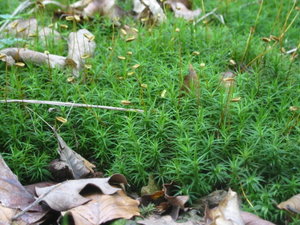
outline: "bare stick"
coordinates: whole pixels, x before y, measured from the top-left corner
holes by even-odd
[[[144,111],[145,110],[135,109],[128,108],[130,109],[125,108],[108,106],[96,105],[85,104],[68,102],[51,101],[35,100],[16,99],[8,99],[6,100],[0,100],[0,103],[24,103],[37,104],[54,105],[59,106],[76,107],[93,108],[97,108],[110,110],[123,111],[135,112],[139,112],[143,113]]]
[[[49,190],[40,196],[33,202],[25,208],[20,212],[13,217],[12,220],[15,220],[26,213],[27,212],[33,207],[39,204],[43,199],[46,195],[47,195],[53,190],[61,185],[63,183],[57,183],[59,184],[53,185],[53,186],[49,188]]]
[[[11,15],[11,17],[13,17],[20,13],[26,9],[33,4],[35,3],[31,2],[31,0],[27,0],[23,2],[15,9],[15,10]],[[2,33],[2,31],[6,28],[7,24],[11,21],[9,20],[10,19],[6,20],[0,28],[0,33]]]

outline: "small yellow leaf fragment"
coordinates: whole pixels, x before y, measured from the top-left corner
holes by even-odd
[[[198,51],[193,51],[192,54],[195,55],[200,55],[200,52]]]
[[[143,83],[142,85],[141,83],[141,87],[146,89],[147,87],[148,89],[148,85]]]
[[[121,28],[120,31],[121,31],[123,35],[127,35],[127,33],[125,29]]]
[[[130,37],[125,40],[126,42],[130,42],[136,39],[136,38],[132,36],[133,37]]]
[[[295,106],[290,106],[289,109],[291,111],[295,111],[299,110],[299,107]]]
[[[44,55],[45,54],[49,55],[50,54],[49,51],[44,51]]]
[[[27,36],[31,37],[37,37],[37,34],[36,33],[32,33]]]
[[[68,84],[69,83],[71,83],[75,81],[75,77],[73,76],[69,77],[67,79]]]
[[[231,102],[239,102],[241,99],[241,97],[235,97],[237,98],[233,98],[232,97]]]
[[[80,18],[78,15],[74,15],[74,18],[76,22],[80,22],[81,19]]]
[[[48,27],[51,28],[55,25],[52,23],[53,24],[49,24]]]
[[[283,53],[286,53],[286,49],[283,47],[279,50]]]
[[[205,67],[206,66],[205,63],[200,63],[200,67]]]
[[[62,123],[66,123],[67,121],[67,119],[62,117],[56,117],[56,120]]]
[[[74,20],[74,16],[68,16],[64,18],[68,21],[70,21]]]
[[[177,28],[176,27],[175,32],[180,32],[180,30],[181,29]]]
[[[235,81],[235,79],[231,77],[227,77],[229,78],[224,78],[223,81],[226,82],[230,82]]]
[[[141,22],[145,22],[148,21],[148,18],[144,17],[146,18],[141,18]],[[151,31],[150,30],[150,32],[151,32]]]
[[[132,55],[133,54],[132,51],[128,51],[127,54],[128,55]]]
[[[229,62],[230,65],[235,66],[236,64],[236,62],[232,59],[230,59]]]
[[[263,37],[262,40],[263,41],[267,43],[271,42],[271,39],[267,37]]]
[[[18,24],[18,22],[16,21],[12,23],[11,26],[12,28],[16,28],[16,27]]]
[[[161,93],[160,97],[161,95],[161,98],[165,98],[167,90],[165,88]]]
[[[136,68],[140,67],[140,64],[136,64],[131,67],[134,69],[138,69]]]
[[[127,73],[128,76],[132,76],[135,72],[132,71],[130,72]]]
[[[138,33],[140,31],[138,29],[133,27],[132,30]]]
[[[123,100],[122,99],[121,104],[126,105],[130,105],[131,103],[131,102],[127,100]]]
[[[121,60],[125,60],[127,58],[123,56],[119,56],[117,57]]]
[[[85,54],[81,56],[82,59],[86,59],[90,57],[90,55],[89,54]]]
[[[16,64],[15,62],[15,66],[20,67],[24,67],[26,65],[22,62],[17,62]]]
[[[2,59],[6,57],[6,55],[1,53],[0,54],[0,59]]]
[[[63,29],[67,29],[68,27],[68,25],[64,24],[60,24],[60,27]]]
[[[27,27],[22,28],[16,31],[19,32],[17,33],[23,32],[27,29],[26,28]]]
[[[96,36],[85,33],[84,36],[90,41],[92,41],[96,38],[94,37]]]
[[[280,41],[280,38],[276,36],[272,35],[270,35],[270,39],[274,41]]]
[[[112,47],[108,47],[108,50],[112,51],[114,49]]]
[[[84,67],[89,70],[90,69],[92,68],[92,65],[88,64],[85,64]]]
[[[296,11],[300,11],[300,7],[298,6],[296,6],[295,9]]]
[[[122,76],[117,77],[118,80],[124,80],[124,77]]]

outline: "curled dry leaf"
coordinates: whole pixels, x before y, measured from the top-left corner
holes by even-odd
[[[55,42],[62,39],[60,33],[52,29],[51,28],[38,26],[38,21],[34,18],[30,18],[32,19],[19,19],[12,22],[8,25],[6,29],[7,33],[15,37],[17,37],[25,39],[33,39],[38,37],[38,38],[42,43],[46,43],[47,40],[51,40],[52,38]]]
[[[68,41],[68,52],[67,63],[73,66],[73,75],[77,77],[79,77],[79,73],[82,68],[84,67],[85,61],[86,56],[92,56],[94,53],[96,46],[95,42],[92,38],[88,38],[94,36],[92,33],[85,29],[80,29],[79,31],[70,33]]]
[[[280,209],[282,209],[295,213],[300,214],[300,194],[297,194],[286,201],[282,202],[276,206]]]
[[[52,209],[58,211],[66,211],[70,209],[82,205],[92,200],[87,197],[82,196],[80,193],[87,192],[91,189],[96,188],[104,194],[107,195],[111,195],[122,189],[112,186],[112,184],[127,184],[126,178],[120,174],[116,174],[108,178],[95,178],[75,180],[69,180],[62,183],[53,188],[53,186],[45,187],[41,188],[37,187],[36,190],[37,196],[41,196],[47,194],[41,199]]]
[[[8,48],[0,50],[0,54],[4,54],[9,57],[10,57],[16,61],[22,61],[26,63],[32,63],[38,65],[46,65],[52,68],[63,68],[65,65],[66,58],[62,56],[47,54],[27,49],[23,48]]]
[[[80,155],[74,151],[69,147],[58,133],[54,130],[54,132],[57,138],[58,142],[58,151],[60,155],[60,159],[64,166],[67,166],[68,170],[72,174],[72,178],[77,179],[84,177],[94,172],[93,169],[95,166]]]
[[[115,0],[93,0],[84,8],[83,12],[83,16],[92,17],[97,14],[99,14],[102,16],[106,16],[116,22],[125,15],[125,13],[117,4],[116,6]]]
[[[175,14],[175,17],[178,17],[183,18],[189,21],[194,20],[201,14],[201,10],[200,9],[192,10],[188,9],[185,5],[186,4],[180,3],[182,2],[169,0],[164,3],[170,6]]]
[[[267,221],[251,213],[241,211],[241,215],[243,220],[245,224],[246,225],[275,225],[274,223]]]
[[[182,87],[181,90],[185,92],[194,92],[198,99],[200,96],[200,84],[198,76],[192,65],[190,63],[189,68],[189,72],[184,78],[184,82]]]
[[[221,190],[216,190],[208,195],[197,200],[193,206],[193,208],[200,209],[198,210],[204,211],[206,207],[211,208],[217,207],[219,205],[220,201],[222,201],[227,194],[227,191]]]
[[[151,195],[156,192],[159,191],[160,191],[160,189],[157,184],[156,184],[154,179],[153,176],[154,175],[149,175],[148,182],[147,186],[142,187],[141,192],[141,196],[146,195]]]
[[[34,196],[26,190],[18,180],[18,178],[12,172],[6,164],[1,155],[0,156],[0,215],[0,224],[12,224],[12,219],[19,211],[24,209],[30,204],[35,201]],[[20,217],[17,224],[28,223],[34,223],[42,219],[46,213],[38,204],[30,210],[32,211],[26,213]]]
[[[160,23],[164,22],[166,19],[166,15],[165,15],[163,10],[160,5],[156,0],[140,0],[140,1],[145,7],[140,14],[144,12],[145,9],[148,9],[151,13],[152,17],[155,22]],[[143,8],[139,6],[139,11]]]
[[[107,195],[99,193],[96,193],[85,195],[85,197],[91,200],[86,204],[73,208],[65,213],[65,217],[73,220],[75,225],[95,225],[102,224],[108,221],[120,218],[129,219],[134,216],[138,216],[140,215],[138,206],[139,202],[130,198],[121,190],[120,190],[115,193],[111,195]]]

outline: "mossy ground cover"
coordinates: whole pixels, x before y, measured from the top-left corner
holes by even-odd
[[[41,24],[47,26],[52,23],[67,24],[69,29],[57,28],[67,38],[69,32],[84,28],[90,30],[96,37],[97,49],[94,57],[87,60],[93,68],[84,71],[81,77],[72,83],[67,82],[70,71],[33,66],[6,68],[4,63],[0,64],[0,99],[34,99],[64,101],[122,107],[121,100],[131,101],[130,108],[142,108],[146,113],[123,112],[93,109],[58,107],[59,111],[49,112],[49,105],[0,104],[0,149],[6,161],[24,184],[51,179],[47,167],[50,161],[57,157],[56,147],[57,143],[53,134],[37,114],[52,125],[59,126],[57,115],[69,120],[58,130],[67,143],[76,151],[97,165],[99,169],[107,174],[122,173],[127,177],[133,191],[137,191],[147,183],[149,174],[153,174],[159,184],[173,181],[177,183],[181,194],[188,194],[194,200],[214,190],[231,188],[241,194],[244,208],[275,222],[283,221],[284,214],[276,209],[275,204],[298,193],[300,189],[299,124],[300,111],[289,111],[290,106],[300,107],[300,91],[299,58],[291,59],[291,55],[282,53],[282,48],[289,50],[299,46],[299,3],[290,0],[250,1],[211,0],[194,2],[194,8],[202,8],[206,13],[218,7],[217,13],[224,16],[225,26],[212,17],[195,25],[168,13],[166,22],[157,26],[146,26],[128,18],[123,22],[139,29],[139,37],[134,42],[125,42],[119,30],[108,19],[100,18],[78,24],[54,18],[52,9],[41,10],[33,15],[23,14],[22,18],[36,17]],[[193,92],[179,99],[181,85],[189,64],[193,65],[200,78],[200,101]],[[37,42],[30,44],[29,48],[61,55],[67,55],[67,45],[65,40],[57,42],[48,41],[46,48]],[[236,68],[235,86],[229,96],[221,84],[222,73],[231,69],[230,62],[231,58],[241,66]],[[0,1],[0,14],[10,13],[16,8],[19,1]],[[283,35],[281,41],[263,42],[262,37]],[[13,46],[5,40],[2,47],[15,46],[22,47],[25,43],[17,41]],[[237,102],[231,102],[230,98],[242,98]],[[130,3],[119,2],[129,9]],[[140,64],[140,68],[132,69],[134,64]],[[250,36],[251,27],[255,27],[255,32]],[[120,60],[117,56],[125,56],[126,60]]]

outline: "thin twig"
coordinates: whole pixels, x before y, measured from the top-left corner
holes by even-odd
[[[36,200],[29,205],[20,212],[13,217],[12,220],[15,220],[26,213],[27,212],[33,207],[39,204],[43,199],[46,195],[47,195],[53,190],[61,185],[63,183],[59,183],[50,187],[48,191],[47,191],[36,199]]]
[[[135,112],[139,112],[143,113],[144,111],[145,110],[135,109],[128,108],[130,109],[125,108],[108,106],[96,105],[85,104],[68,102],[51,101],[35,100],[16,99],[8,99],[6,100],[0,100],[0,103],[24,103],[37,104],[54,105],[59,106],[76,107],[93,108],[97,108],[110,110],[123,111]]]
[[[215,9],[214,9],[210,12],[206,14],[200,18],[196,21],[193,23],[196,24],[207,18],[209,16],[213,14],[214,14],[217,9],[216,7]]]
[[[31,0],[27,0],[25,1],[19,5],[11,15],[11,17],[13,17],[20,13],[26,9],[33,4],[35,3],[31,2]],[[6,20],[0,28],[0,33],[2,33],[2,32],[7,26],[10,21],[9,19],[7,20]]]

